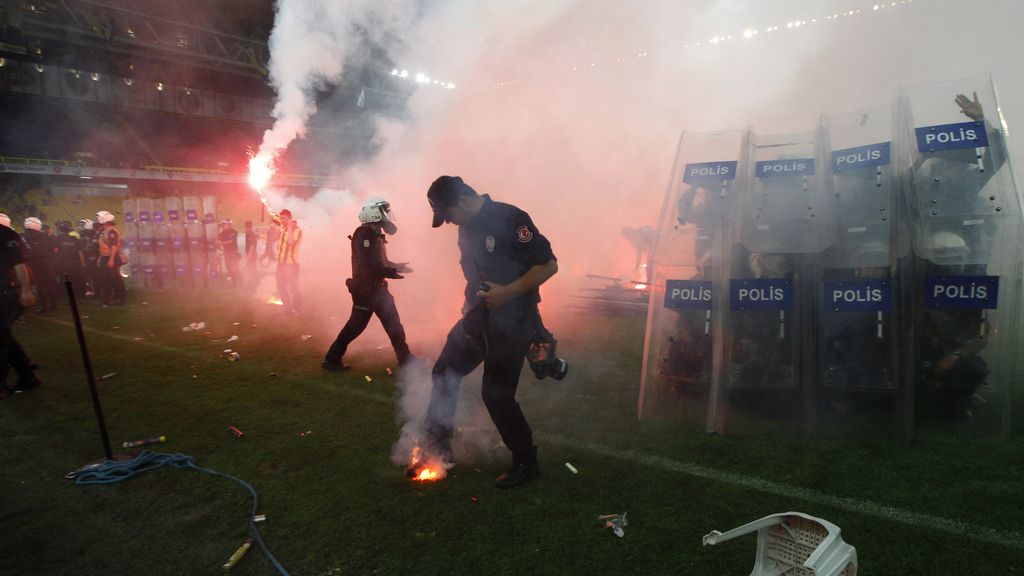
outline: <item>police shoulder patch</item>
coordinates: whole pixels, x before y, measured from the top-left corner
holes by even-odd
[[[371,245],[371,243],[369,239],[364,239],[363,241],[363,245],[365,248],[369,248]]]
[[[526,225],[520,226],[517,230],[517,236],[519,242],[526,243],[531,241],[533,236],[532,233]]]

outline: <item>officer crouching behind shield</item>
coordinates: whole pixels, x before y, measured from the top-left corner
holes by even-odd
[[[333,371],[344,371],[351,368],[342,361],[348,345],[364,331],[372,315],[377,315],[394,348],[399,365],[404,365],[415,358],[410,352],[394,299],[388,289],[387,279],[403,279],[401,274],[413,271],[406,263],[396,263],[388,260],[386,252],[386,234],[393,235],[397,232],[397,227],[390,215],[390,202],[375,196],[364,203],[358,215],[361,224],[350,237],[352,244],[352,277],[345,282],[352,296],[353,304],[351,315],[326,354],[321,365],[325,369]]]
[[[557,262],[548,241],[537,229],[527,213],[512,205],[492,201],[488,195],[480,196],[459,177],[441,176],[427,190],[435,228],[446,222],[457,226],[462,272],[467,282],[462,316],[449,333],[444,347],[432,370],[433,388],[426,418],[426,438],[421,457],[405,471],[413,478],[428,461],[439,459],[452,464],[451,440],[459,386],[462,378],[483,363],[482,396],[485,405],[503,441],[512,453],[513,464],[495,483],[500,488],[516,487],[539,475],[540,471],[531,429],[515,397],[524,358],[530,353],[531,364],[538,376],[550,375],[561,380],[567,370],[567,364],[555,356],[555,339],[543,328],[537,306],[540,300],[539,287],[557,272]]]

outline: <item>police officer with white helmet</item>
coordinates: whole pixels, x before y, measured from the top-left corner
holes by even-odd
[[[344,371],[351,368],[343,363],[343,358],[350,343],[364,331],[371,317],[375,314],[380,320],[391,342],[400,365],[404,365],[414,358],[406,342],[406,337],[393,296],[388,289],[387,279],[403,279],[401,274],[413,271],[406,264],[389,261],[386,252],[386,235],[394,235],[397,231],[389,201],[380,197],[372,197],[363,204],[358,215],[361,224],[350,237],[352,244],[352,277],[345,282],[352,296],[353,305],[350,317],[325,355],[322,366],[325,370]]]

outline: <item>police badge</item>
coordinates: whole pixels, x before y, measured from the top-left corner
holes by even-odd
[[[488,235],[485,240],[486,250],[487,248],[488,253],[493,253],[495,246],[495,239],[493,235]]]

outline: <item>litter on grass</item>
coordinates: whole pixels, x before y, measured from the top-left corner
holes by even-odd
[[[574,467],[571,463],[565,462],[565,466],[570,472],[574,474],[578,474],[578,469]]]
[[[227,342],[231,342],[236,341],[240,338],[236,335],[232,335],[231,337],[227,339]]]
[[[206,325],[205,322],[194,322],[182,328],[183,333],[184,332],[196,331],[200,330],[205,329]]]
[[[305,341],[309,339],[312,338],[312,335],[308,334],[303,334],[302,336],[301,334],[301,338],[304,342]]]
[[[624,527],[628,525],[625,512],[620,515],[618,514],[602,515],[598,516],[598,520],[603,520],[606,528],[610,527],[615,535],[621,538],[624,537]]]

